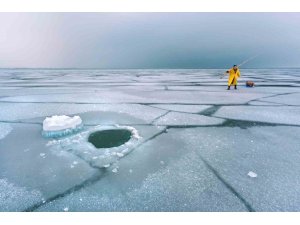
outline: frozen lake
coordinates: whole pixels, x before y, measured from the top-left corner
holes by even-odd
[[[227,78],[219,79],[219,75],[225,70],[58,70],[0,69],[0,211],[300,211],[300,69],[263,69],[241,70],[242,76],[237,90],[226,91]],[[61,138],[43,138],[42,133],[42,123],[47,115],[80,115],[85,126],[81,132]],[[136,135],[123,145],[116,147],[94,149],[87,140],[90,132],[102,130],[121,128],[131,130]],[[245,88],[245,80],[255,81],[256,88]]]

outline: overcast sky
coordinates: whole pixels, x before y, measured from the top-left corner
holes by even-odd
[[[238,64],[242,61],[258,53],[262,53],[243,67],[247,68],[292,67],[300,67],[300,13],[0,13],[0,67],[87,68],[226,68],[234,64]]]

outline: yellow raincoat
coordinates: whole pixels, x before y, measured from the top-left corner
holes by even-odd
[[[240,72],[238,68],[237,70],[236,73],[232,67],[229,71],[229,73],[228,86],[235,85],[237,85],[237,80],[240,76]]]

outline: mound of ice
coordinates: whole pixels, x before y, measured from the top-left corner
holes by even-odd
[[[42,133],[44,137],[59,137],[74,133],[82,129],[83,128],[83,124],[81,118],[78,116],[70,117],[65,115],[57,116],[59,115],[55,115],[51,117],[46,117],[46,118],[43,122],[43,131]]]

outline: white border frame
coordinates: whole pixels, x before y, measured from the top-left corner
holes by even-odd
[[[15,12],[295,12],[300,11],[300,5],[298,0],[0,0],[0,11]]]

